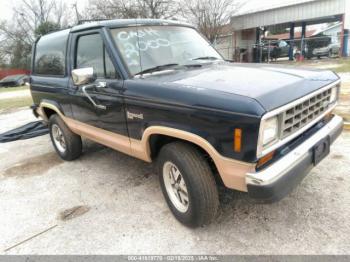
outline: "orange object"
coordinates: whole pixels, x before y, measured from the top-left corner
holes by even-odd
[[[240,151],[241,153],[242,143],[242,130],[238,128],[236,128],[234,132],[234,151],[239,153]]]
[[[275,151],[274,151],[270,153],[261,158],[258,162],[257,167],[261,167],[262,166],[271,160],[272,160],[273,157],[275,153]]]

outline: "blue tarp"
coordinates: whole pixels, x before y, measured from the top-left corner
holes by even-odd
[[[41,121],[34,121],[36,122],[32,122],[25,125],[12,130],[8,131],[4,133],[0,134],[0,143],[10,142],[18,140],[22,140],[36,137],[44,135],[49,133],[48,127]]]

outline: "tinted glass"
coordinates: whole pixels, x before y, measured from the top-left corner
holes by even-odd
[[[76,63],[75,68],[80,68],[93,67],[95,73],[98,78],[116,78],[116,71],[108,54],[103,43],[101,36],[98,34],[90,34],[92,35],[87,35],[79,37],[77,46],[76,57]]]
[[[185,27],[169,26],[142,26],[138,27],[134,27],[114,29],[111,30],[114,39],[121,53],[124,60],[128,66],[131,73],[136,74],[141,71],[161,65],[169,64],[173,63],[181,65],[192,64],[194,60],[203,57],[209,57],[221,60],[221,55],[194,29]]]
[[[285,41],[281,41],[279,44],[280,47],[286,47],[288,45]]]
[[[69,32],[66,30],[47,35],[41,38],[37,44],[36,47],[34,70],[33,70],[35,74],[50,75],[57,76],[61,76],[65,75],[65,64],[66,46]]]
[[[6,79],[6,81],[11,80],[15,81],[17,80],[21,80],[19,79],[23,78],[27,76],[22,74],[20,75],[14,75],[8,76],[2,79],[3,80],[5,81]]]
[[[114,79],[118,78],[117,75],[115,68],[105,48],[104,48],[105,66],[105,78],[110,79]]]

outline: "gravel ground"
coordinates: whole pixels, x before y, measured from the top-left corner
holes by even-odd
[[[221,207],[217,220],[211,225],[194,230],[186,228],[177,222],[168,209],[161,193],[157,176],[150,165],[90,142],[84,140],[84,154],[79,160],[72,162],[63,162],[56,155],[47,136],[4,144],[0,144],[0,253],[7,254],[209,254],[350,254],[350,178],[349,174],[350,156],[350,133],[344,133],[333,146],[331,155],[312,171],[292,194],[278,203],[267,205],[256,204],[248,198],[246,194],[225,190],[220,191]],[[28,109],[8,114],[0,114],[0,132],[34,119]]]
[[[3,99],[7,99],[23,97],[27,97],[31,95],[29,89],[27,89],[25,90],[13,91],[9,90],[9,92],[4,92],[0,94],[0,100]]]

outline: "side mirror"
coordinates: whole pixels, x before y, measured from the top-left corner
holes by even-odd
[[[87,68],[75,69],[71,72],[74,85],[78,86],[83,85],[89,84],[95,81],[94,71],[92,67]]]

